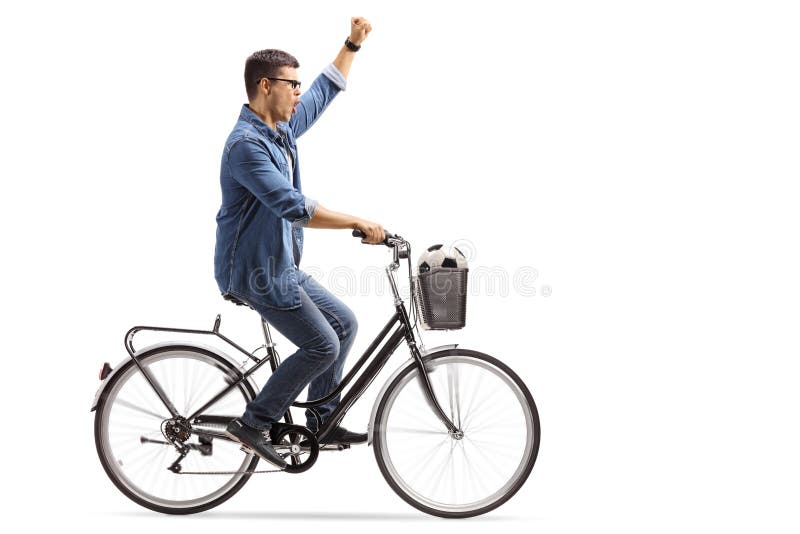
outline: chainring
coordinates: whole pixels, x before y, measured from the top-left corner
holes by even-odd
[[[287,463],[284,471],[290,473],[301,473],[311,468],[316,461],[319,453],[319,445],[313,432],[304,427],[296,425],[280,425],[279,430],[272,435],[272,444],[276,451],[283,456]]]

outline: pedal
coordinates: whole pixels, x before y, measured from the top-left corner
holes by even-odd
[[[350,448],[350,444],[344,443],[341,443],[337,444],[328,444],[322,445],[320,446],[320,450],[334,450],[341,451]]]

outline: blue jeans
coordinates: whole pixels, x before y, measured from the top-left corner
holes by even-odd
[[[250,303],[267,322],[299,349],[282,362],[253,401],[248,404],[242,417],[243,423],[260,430],[269,429],[273,423],[279,421],[304,388],[309,385],[308,400],[315,400],[326,396],[341,382],[344,364],[357,332],[357,321],[352,311],[340,300],[329,292],[314,279],[298,269],[297,278],[300,288],[301,307],[297,309],[279,310]],[[316,408],[325,422],[340,402],[340,394],[330,401]],[[316,418],[306,410],[307,426],[313,430],[317,430]]]

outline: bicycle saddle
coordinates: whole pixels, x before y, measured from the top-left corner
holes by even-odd
[[[250,305],[231,294],[223,294],[223,298],[239,306],[246,306],[251,309],[255,309],[250,306]]]

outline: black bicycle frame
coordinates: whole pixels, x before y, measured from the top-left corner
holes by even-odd
[[[459,430],[448,417],[437,400],[425,368],[423,358],[417,347],[407,312],[401,299],[395,298],[396,311],[354,366],[343,379],[336,389],[323,398],[305,402],[294,402],[292,406],[309,409],[320,423],[320,415],[314,408],[328,402],[340,394],[353,379],[370,358],[377,347],[386,340],[374,359],[345,394],[332,414],[319,428],[316,434],[318,441],[323,440],[338,424],[344,417],[349,409],[363,394],[380,372],[399,345],[405,339],[418,369],[423,388],[436,415],[451,433]],[[235,388],[242,387],[243,382],[268,361],[273,373],[281,361],[269,335],[269,331],[262,318],[268,356],[261,360],[218,332],[221,320],[218,314],[212,331],[142,326],[133,327],[126,335],[125,342],[126,349],[154,391],[175,418],[181,417],[155,378],[135,356],[132,339],[137,332],[145,330],[210,335],[215,335],[253,360],[256,364],[244,373],[232,378],[232,382],[200,408],[185,418],[197,424],[209,423],[226,424],[233,418],[224,416],[202,416],[204,412]],[[289,425],[293,421],[288,410],[284,417]],[[389,331],[396,326],[395,330],[389,336]]]

